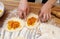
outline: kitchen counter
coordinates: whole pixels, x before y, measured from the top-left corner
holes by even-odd
[[[16,1],[12,2],[14,1],[4,1],[0,0],[0,1],[4,3],[5,7],[5,11],[4,14],[0,19],[0,27],[2,27],[4,21],[7,17],[9,13],[9,11],[11,11],[17,8],[19,4],[19,2],[14,2]],[[28,3],[29,5],[30,10],[31,8],[30,12],[38,13],[40,9],[42,6],[42,4],[36,3],[32,3],[30,2]],[[58,26],[59,28],[60,26],[60,19],[56,17],[53,15],[52,14],[52,18],[56,21],[55,22]],[[55,10],[57,8],[55,7],[60,7],[59,5],[57,5],[53,7],[52,10]]]

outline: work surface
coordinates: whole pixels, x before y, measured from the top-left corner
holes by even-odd
[[[9,13],[9,11],[11,11],[17,8],[19,4],[18,2],[6,1],[1,1],[3,2],[5,6],[5,10],[4,14],[0,19],[0,27],[2,27],[4,21],[7,17]],[[36,3],[29,3],[29,6],[31,10],[29,11],[31,12],[38,13],[40,9],[42,6],[42,4]],[[55,22],[60,28],[60,19],[54,16],[51,17],[55,20]],[[55,5],[58,7],[60,7],[59,5]],[[55,7],[54,6],[54,8],[55,8]],[[54,9],[53,8],[53,10],[54,10]]]

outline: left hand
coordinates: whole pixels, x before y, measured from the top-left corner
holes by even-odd
[[[18,9],[18,14],[20,18],[22,18],[26,19],[27,14],[29,14],[29,9],[27,1],[20,1],[20,3]]]
[[[51,7],[47,4],[43,5],[43,7],[41,8],[41,12],[39,13],[39,17],[40,21],[45,22],[51,18]]]

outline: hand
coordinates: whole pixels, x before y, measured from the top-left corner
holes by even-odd
[[[18,8],[18,14],[20,18],[26,18],[27,15],[29,11],[28,4],[27,2],[20,2],[20,4]]]
[[[51,7],[47,4],[43,5],[43,7],[41,8],[41,12],[39,13],[39,17],[40,21],[45,22],[49,20],[50,18],[51,20]]]

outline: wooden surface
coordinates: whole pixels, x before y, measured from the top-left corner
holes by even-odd
[[[55,6],[57,7],[52,8],[52,15],[53,13],[56,17],[60,18],[60,6]]]
[[[3,17],[0,18],[0,28],[2,26],[4,21],[7,17],[9,13],[9,11],[11,11],[17,8],[19,4],[19,2],[15,2],[11,1],[7,2],[9,1],[3,1],[1,0],[1,2],[3,2],[5,6],[5,11]],[[42,6],[42,4],[36,3],[27,3],[29,4],[30,12],[38,13],[40,9]],[[60,19],[55,17],[54,15],[53,19],[54,19],[56,24],[60,27]],[[55,6],[53,9],[54,11]],[[38,6],[38,7],[37,8],[37,6]],[[59,7],[60,7],[60,6],[59,5]]]

